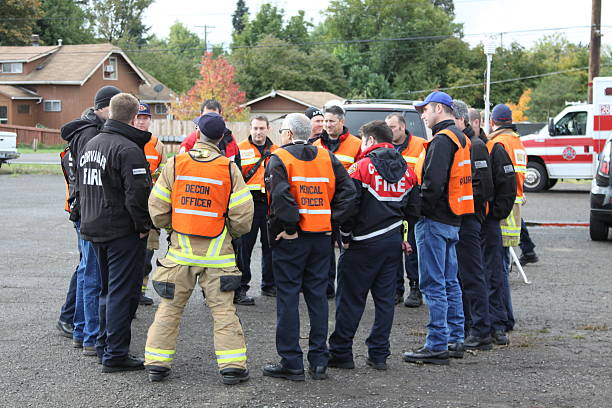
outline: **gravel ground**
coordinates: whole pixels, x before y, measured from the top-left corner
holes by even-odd
[[[165,383],[149,383],[143,372],[102,374],[94,358],[81,356],[68,339],[59,336],[54,326],[70,276],[78,259],[74,231],[61,209],[64,190],[62,178],[58,176],[0,176],[0,211],[2,222],[0,238],[0,351],[3,356],[0,385],[4,390],[0,404],[7,407],[176,406],[360,407],[399,406],[434,407],[610,407],[612,368],[611,296],[610,259],[611,242],[590,242],[587,228],[532,228],[530,232],[537,244],[540,262],[525,269],[533,283],[525,286],[513,272],[511,279],[517,327],[511,335],[511,345],[480,353],[453,362],[447,367],[416,366],[402,362],[400,353],[423,344],[427,314],[425,307],[414,310],[397,306],[391,341],[392,351],[387,372],[376,372],[365,365],[366,350],[364,341],[373,320],[373,307],[370,299],[356,338],[355,349],[357,369],[349,371],[330,369],[330,380],[295,383],[262,377],[260,369],[265,363],[277,361],[274,343],[275,313],[274,299],[259,297],[257,267],[254,287],[249,294],[256,296],[257,306],[238,308],[248,341],[251,381],[233,388],[219,384],[213,348],[210,316],[198,292],[192,297],[185,311],[172,375]],[[588,195],[582,186],[561,184],[548,193],[531,194],[524,214],[527,219],[588,221]],[[155,306],[141,308],[133,325],[132,352],[142,356],[147,329],[156,310]],[[308,330],[305,308],[302,304],[302,345],[306,347]],[[333,330],[333,306],[331,302],[330,326]]]

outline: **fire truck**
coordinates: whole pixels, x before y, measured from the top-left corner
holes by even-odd
[[[521,137],[528,158],[526,175],[524,187],[526,191],[535,192],[549,189],[554,186],[559,179],[592,179],[597,163],[597,158],[605,143],[612,135],[612,77],[598,77],[593,80],[593,104],[587,104],[568,106],[555,117],[550,119],[548,125],[537,133]]]

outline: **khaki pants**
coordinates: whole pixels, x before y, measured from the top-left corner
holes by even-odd
[[[155,289],[162,298],[153,322],[149,329],[145,350],[145,365],[152,365],[170,368],[174,356],[179,329],[179,324],[186,304],[197,282],[206,294],[207,303],[212,313],[214,324],[214,343],[219,369],[232,367],[246,369],[246,346],[243,331],[233,303],[234,291],[240,284],[240,271],[236,268],[205,268],[175,264],[163,258],[153,277],[153,285]]]

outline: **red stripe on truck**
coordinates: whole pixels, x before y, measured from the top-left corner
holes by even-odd
[[[594,130],[597,131],[608,131],[612,130],[612,115],[595,115],[594,118]]]

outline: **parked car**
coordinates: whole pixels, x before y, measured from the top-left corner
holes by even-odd
[[[345,118],[345,125],[351,133],[358,136],[358,131],[362,125],[373,120],[384,120],[388,114],[396,112],[402,114],[406,122],[408,131],[414,135],[426,139],[428,138],[428,130],[421,119],[420,115],[413,106],[413,101],[401,100],[367,99],[361,99],[359,100],[346,100],[342,106],[346,113]]]
[[[16,141],[17,135],[12,132],[8,132],[0,131],[0,168],[3,163],[9,160],[18,158],[21,154],[17,152]]]
[[[592,240],[598,241],[607,240],[609,228],[612,226],[612,182],[610,166],[612,151],[612,140],[608,140],[598,158],[598,164],[593,178],[590,196],[590,236]]]

